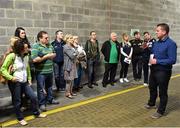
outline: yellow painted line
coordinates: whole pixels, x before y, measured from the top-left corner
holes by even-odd
[[[136,90],[143,88],[145,87],[142,85],[139,86],[132,88],[131,88],[124,90],[120,91],[111,93],[103,96],[101,96],[94,98],[83,101],[76,103],[74,103],[74,104],[62,107],[47,111],[48,112],[45,112],[43,113],[48,115],[52,114],[66,110],[70,109],[84,105],[98,101],[108,98],[122,94]],[[0,123],[0,126],[3,127],[4,127],[17,124],[19,122],[16,120],[10,120],[12,121],[7,121],[3,123]],[[30,116],[25,117],[25,121],[26,119],[27,121],[35,119],[36,118],[32,115]],[[178,74],[176,75],[171,77],[171,79],[173,79],[179,77],[180,77],[180,74]]]
[[[174,78],[180,77],[180,74],[178,74],[176,75],[171,77],[171,79],[175,79]]]

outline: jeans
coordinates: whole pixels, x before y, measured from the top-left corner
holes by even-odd
[[[105,63],[105,70],[103,79],[102,83],[104,84],[113,83],[115,82],[115,79],[117,67],[118,64],[116,63],[110,64],[112,63]],[[109,78],[110,76],[110,80]]]
[[[54,71],[55,83],[58,91],[60,89],[65,89],[66,87],[66,83],[64,79],[64,73],[63,69],[63,65],[61,62],[60,64],[54,63]]]
[[[77,88],[79,87],[81,82],[82,72],[83,70],[81,65],[79,64],[77,68],[79,68],[77,70],[78,78],[75,78],[74,81],[74,86],[72,87]]]
[[[36,74],[37,86],[37,91],[39,106],[44,105],[46,105],[47,101],[51,103],[54,98],[53,97],[52,92],[53,78],[53,74],[51,73],[49,74]]]
[[[144,83],[150,83],[148,82],[149,74],[149,67],[148,62],[149,64],[149,59],[143,59],[143,67],[144,79]]]
[[[126,78],[127,76],[129,64],[125,63],[124,60],[125,59],[121,59],[121,67],[120,74],[120,78]]]
[[[150,106],[154,106],[155,105],[158,94],[158,89],[159,91],[160,102],[157,112],[161,114],[164,114],[166,107],[168,99],[168,86],[171,75],[171,71],[163,71],[159,70],[155,69],[157,70],[151,70],[149,81],[149,86],[150,98],[148,103]],[[158,88],[159,86],[159,90]]]
[[[88,76],[88,83],[91,84],[94,82],[95,72],[95,68],[96,60],[90,59],[87,60]]]
[[[9,81],[8,84],[12,97],[12,101],[14,106],[16,115],[18,120],[20,121],[20,120],[24,119],[22,112],[20,109],[21,107],[21,94],[24,93],[25,93],[25,94],[31,101],[32,108],[31,106],[34,115],[39,115],[40,113],[38,109],[38,103],[37,98],[34,92],[33,93],[33,89],[26,83],[22,83],[18,82],[14,83]]]
[[[142,73],[142,56],[133,56],[132,60],[133,72],[133,76],[135,80],[137,79],[141,79]]]

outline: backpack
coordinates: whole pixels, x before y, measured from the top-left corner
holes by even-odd
[[[5,54],[1,56],[0,59],[0,69],[3,64],[7,56],[8,55],[13,52],[11,51],[13,50],[9,49],[4,53]],[[0,83],[5,84],[7,84],[7,81],[4,77],[0,71]],[[12,63],[9,67],[8,72],[11,72],[12,67]],[[14,57],[13,61],[13,63],[15,59]]]

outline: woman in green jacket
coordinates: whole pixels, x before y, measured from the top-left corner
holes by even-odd
[[[21,125],[26,125],[27,123],[24,119],[22,112],[20,109],[21,107],[21,94],[24,93],[29,97],[31,101],[33,114],[37,117],[46,117],[46,115],[44,114],[40,114],[39,110],[38,109],[38,104],[36,96],[31,87],[31,77],[29,63],[29,58],[28,54],[29,50],[27,43],[23,40],[21,39],[17,39],[19,40],[15,40],[13,47],[13,53],[8,54],[5,59],[3,64],[0,70],[1,74],[8,80],[8,85],[12,96],[12,100],[15,110],[16,115],[18,120]]]

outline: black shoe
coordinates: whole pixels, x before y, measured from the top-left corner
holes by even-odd
[[[112,87],[113,86],[116,85],[114,83],[110,83]]]
[[[96,86],[97,86],[99,85],[95,82],[95,83],[92,84]]]
[[[102,85],[105,89],[107,86],[107,84],[103,83],[102,84]]]
[[[146,105],[145,103],[144,108],[149,109],[156,109],[156,108],[155,104],[154,106],[151,106],[147,104]]]
[[[59,102],[53,99],[50,103],[51,104],[59,104]]]
[[[93,88],[92,84],[88,84],[88,87],[92,89]]]

